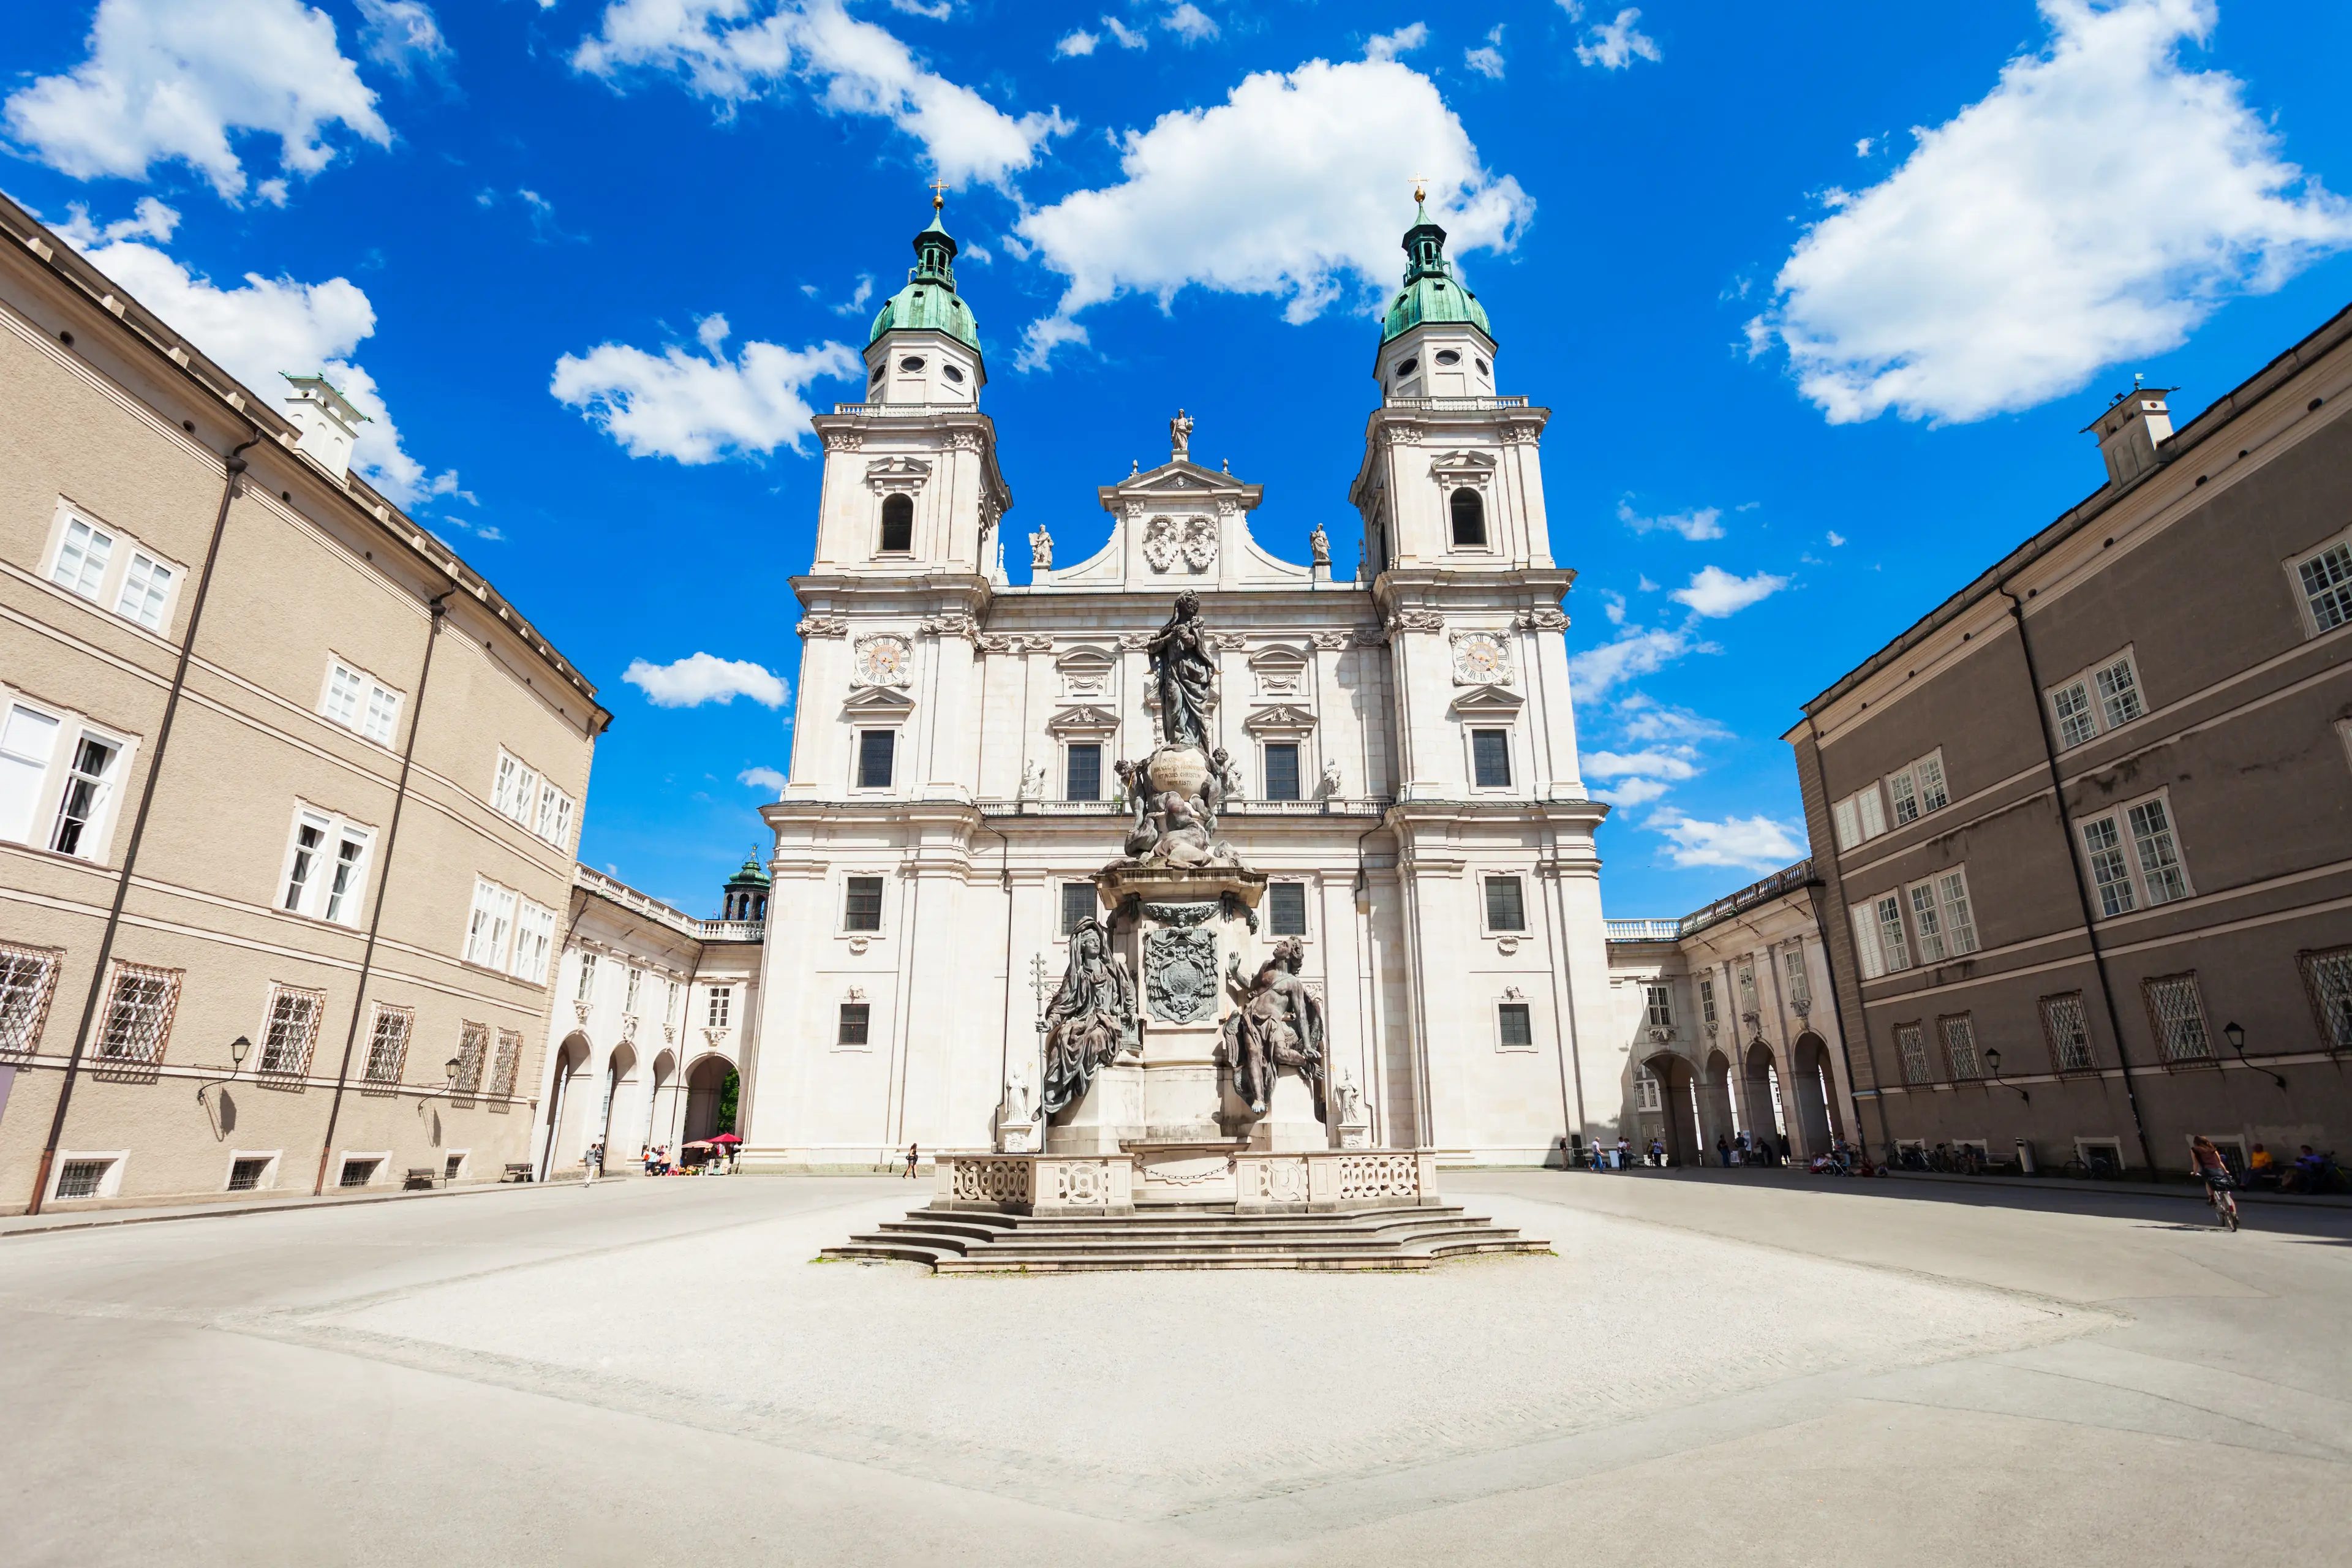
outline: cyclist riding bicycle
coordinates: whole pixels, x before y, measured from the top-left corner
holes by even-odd
[[[2219,1149],[2206,1137],[2199,1134],[2191,1142],[2192,1173],[2205,1184],[2210,1203],[2227,1228],[2234,1232],[2239,1226],[2238,1209],[2231,1188],[2235,1184],[2234,1178]]]

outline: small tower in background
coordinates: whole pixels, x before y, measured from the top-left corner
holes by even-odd
[[[729,921],[763,921],[766,916],[772,877],[759,865],[756,854],[748,854],[739,870],[724,884],[721,920]]]

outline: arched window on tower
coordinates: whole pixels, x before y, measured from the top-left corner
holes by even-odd
[[[1475,489],[1465,487],[1453,491],[1450,501],[1452,542],[1454,548],[1484,548],[1488,544],[1482,497]]]
[[[903,493],[886,496],[881,510],[880,552],[887,553],[908,553],[912,551],[913,503],[911,497]]]

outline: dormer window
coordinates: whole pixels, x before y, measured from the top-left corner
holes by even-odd
[[[1400,379],[1412,374],[1418,368],[1417,359],[1409,358],[1397,365],[1393,373],[1394,377]]]
[[[950,383],[960,384],[965,379],[963,372],[958,367],[952,364],[943,364],[942,374]]]
[[[910,553],[912,548],[913,499],[905,493],[887,495],[882,503],[879,551],[883,553]]]
[[[919,374],[925,369],[925,362],[920,356],[908,356],[899,362],[898,368],[903,374]]]
[[[1439,351],[1434,356],[1435,363],[1441,366],[1451,366],[1458,364],[1461,357],[1458,352],[1450,349]]]
[[[1449,503],[1453,545],[1456,548],[1486,548],[1487,539],[1482,498],[1477,490],[1465,487],[1454,489]]]

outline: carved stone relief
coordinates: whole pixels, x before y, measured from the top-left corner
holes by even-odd
[[[1218,1001],[1215,933],[1208,929],[1148,930],[1144,942],[1147,998],[1153,1016],[1173,1023],[1188,1023],[1214,1014]],[[1201,905],[1204,914],[1214,906]]]
[[[919,629],[924,635],[945,637],[959,637],[970,640],[978,638],[979,631],[977,624],[971,616],[961,613],[951,613],[947,615],[928,618],[921,622]]]
[[[1192,574],[1204,573],[1216,558],[1218,531],[1210,518],[1194,515],[1181,518],[1152,517],[1146,526],[1142,550],[1147,563],[1156,574],[1173,571],[1180,561]]]
[[[803,638],[821,637],[839,637],[847,636],[847,624],[845,618],[836,616],[810,616],[803,618],[795,628]]]
[[[1397,612],[1385,621],[1385,629],[1391,637],[1401,631],[1436,633],[1444,630],[1444,621],[1441,615],[1433,611],[1412,609]]]
[[[1522,613],[1514,618],[1513,628],[1522,631],[1547,632],[1563,632],[1570,625],[1570,617],[1557,608],[1540,608]]]

